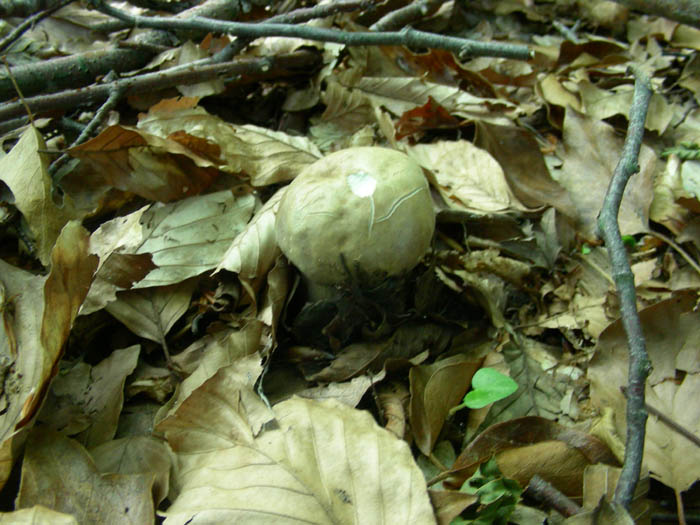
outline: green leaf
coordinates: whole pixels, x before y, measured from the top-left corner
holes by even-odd
[[[472,384],[473,389],[465,396],[462,404],[468,408],[477,409],[507,397],[516,391],[518,387],[517,383],[509,377],[491,368],[482,368],[473,375]]]
[[[637,244],[637,239],[635,239],[633,235],[623,235],[622,237],[622,241],[625,245],[626,246],[630,248],[634,248]]]
[[[459,491],[469,494],[476,495],[479,503],[478,508],[470,507],[463,512],[461,516],[454,519],[450,525],[507,525],[508,520],[520,498],[523,489],[513,480],[503,477],[498,467],[496,460],[493,457],[486,462],[481,464],[476,472],[467,480],[463,484]]]

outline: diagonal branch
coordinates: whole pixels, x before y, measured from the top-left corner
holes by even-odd
[[[630,110],[629,125],[621,156],[609,185],[598,219],[599,232],[605,241],[611,261],[612,272],[620,302],[621,319],[626,333],[629,347],[629,367],[627,411],[627,434],[624,463],[614,499],[627,508],[632,500],[641,470],[644,447],[647,412],[645,406],[645,382],[650,370],[650,363],[636,306],[636,294],[634,279],[617,221],[621,200],[627,183],[631,176],[639,170],[638,160],[651,93],[651,84],[648,76],[640,67],[630,66],[636,78],[632,105]]]
[[[374,45],[404,45],[422,48],[441,49],[453,52],[460,58],[479,56],[492,56],[527,60],[532,56],[528,46],[503,43],[483,42],[456,37],[433,34],[408,28],[394,32],[349,32],[338,30],[291,24],[227,22],[198,17],[184,19],[172,17],[151,17],[132,15],[115,8],[102,0],[91,0],[92,5],[101,12],[129,23],[136,27],[166,30],[199,31],[208,31],[228,34],[246,38],[255,38],[276,36],[300,38],[318,41],[333,42],[351,46]]]

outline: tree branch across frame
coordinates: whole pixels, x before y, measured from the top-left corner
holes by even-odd
[[[399,31],[375,32],[351,32],[300,25],[289,24],[228,22],[199,17],[191,17],[186,19],[171,17],[152,17],[133,15],[115,8],[102,0],[91,0],[90,5],[104,14],[117,18],[136,27],[166,30],[199,31],[222,33],[245,38],[253,38],[279,36],[299,38],[318,41],[339,43],[349,46],[378,45],[403,45],[421,48],[442,49],[455,53],[460,60],[468,57],[487,56],[526,60],[532,57],[532,51],[525,45],[503,43],[485,42],[425,32],[407,27]]]

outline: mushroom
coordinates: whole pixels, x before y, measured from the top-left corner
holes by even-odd
[[[306,167],[289,186],[280,203],[276,219],[276,236],[281,250],[300,271],[309,285],[328,288],[346,285],[353,280],[363,286],[374,286],[387,277],[403,275],[414,267],[429,248],[435,225],[435,217],[428,184],[419,165],[408,156],[398,151],[379,147],[355,147],[333,153]]]

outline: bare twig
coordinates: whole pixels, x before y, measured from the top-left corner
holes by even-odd
[[[318,41],[333,42],[350,46],[373,45],[404,45],[417,47],[452,51],[460,58],[479,56],[493,56],[527,60],[532,56],[528,46],[502,43],[483,42],[455,37],[439,35],[406,28],[396,32],[352,32],[301,25],[269,23],[251,23],[227,22],[198,17],[183,19],[172,17],[149,17],[133,15],[117,9],[101,0],[92,0],[92,4],[101,12],[131,23],[135,27],[146,27],[154,29],[206,31],[229,34],[246,38],[253,38],[277,36],[300,38]]]
[[[525,491],[525,495],[531,497],[539,502],[547,504],[565,517],[569,517],[581,512],[581,507],[552,485],[537,474],[535,474],[531,479]]]
[[[428,16],[436,12],[443,3],[443,0],[418,0],[404,7],[391,12],[384,16],[370,27],[373,31],[386,31],[399,29],[415,21]]]
[[[318,64],[319,54],[305,50],[268,58],[267,57],[240,59],[230,62],[174,71],[157,72],[121,79],[113,82],[65,91],[54,94],[26,98],[27,107],[35,113],[71,108],[85,104],[102,104],[116,88],[124,87],[126,95],[149,92],[177,85],[203,82],[225,76],[247,75],[248,79],[241,79],[241,82],[252,82],[267,78],[277,78],[312,71]],[[23,107],[19,101],[0,105],[0,122],[23,114]]]
[[[63,89],[76,88],[91,84],[99,77],[105,75],[110,71],[122,72],[135,70],[145,66],[152,58],[152,53],[139,49],[127,49],[116,47],[102,50],[79,53],[70,56],[55,58],[51,60],[20,65],[12,67],[12,73],[26,97],[48,91],[54,92]],[[179,14],[178,16],[206,16],[212,18],[233,18],[238,15],[241,1],[237,0],[206,0],[205,2]],[[136,41],[159,45],[173,44],[168,32],[153,30],[134,37]],[[0,100],[9,100],[16,93],[8,76],[0,74]]]
[[[624,189],[630,177],[639,170],[638,159],[651,92],[651,84],[648,76],[641,68],[631,66],[636,79],[632,105],[630,109],[629,125],[620,160],[615,169],[598,218],[598,228],[606,244],[611,262],[612,272],[620,302],[621,319],[626,333],[629,347],[629,369],[627,411],[627,435],[624,462],[614,498],[616,502],[628,508],[632,500],[641,469],[647,416],[644,396],[645,382],[651,367],[636,306],[636,294],[633,276],[617,220]]]
[[[649,413],[657,418],[661,422],[690,441],[698,447],[700,447],[700,438],[692,432],[674,420],[664,413],[645,402],[645,407]],[[625,396],[627,396],[626,387],[621,389]]]
[[[283,14],[274,16],[266,20],[264,23],[275,23],[294,24],[306,22],[314,19],[323,18],[342,12],[349,12],[366,8],[372,5],[372,2],[367,0],[339,0],[331,3],[320,5],[308,8],[302,8]],[[210,58],[212,62],[224,62],[229,60],[244,48],[252,39],[237,38],[223,49]]]
[[[77,138],[69,147],[69,149],[77,146],[88,140],[92,136],[103,121],[107,118],[109,111],[115,107],[125,92],[126,86],[117,82],[111,84],[113,87],[109,94],[108,98],[95,114],[91,121],[83,129]],[[67,153],[63,153],[60,157],[53,162],[49,168],[49,173],[57,183],[60,179],[55,176],[64,164],[72,157]]]
[[[27,18],[1,40],[0,41],[0,51],[3,51],[25,32],[38,22],[54,13],[56,11],[69,4],[74,0],[62,0],[61,2],[31,16]]]
[[[633,9],[645,13],[660,16],[679,22],[697,27],[700,27],[700,6],[696,0],[612,0]]]
[[[647,233],[660,239],[668,244],[696,271],[696,273],[700,274],[700,265],[678,244],[667,236],[655,231],[651,231]]]

